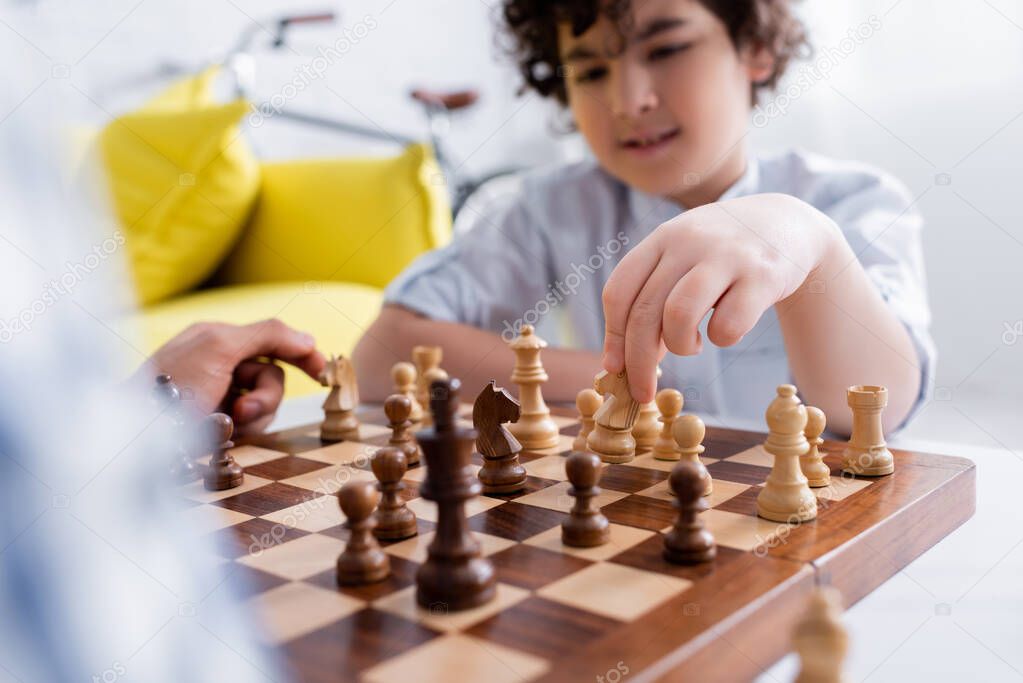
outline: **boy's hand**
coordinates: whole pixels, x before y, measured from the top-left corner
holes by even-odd
[[[315,347],[315,342],[310,335],[294,330],[278,320],[273,319],[242,326],[209,322],[192,325],[158,349],[139,373],[168,373],[180,388],[192,390],[198,408],[204,415],[219,409],[230,414],[235,422],[236,434],[242,435],[260,432],[271,422],[283,396],[284,372],[274,361],[278,360],[296,366],[315,379],[325,366],[325,358]]]
[[[697,207],[659,226],[624,257],[612,273],[602,293],[606,325],[603,367],[612,373],[627,369],[633,397],[642,403],[653,400],[656,388],[655,367],[667,350],[679,355],[697,355],[703,346],[698,327],[710,309],[714,310],[707,329],[709,339],[718,346],[732,346],[751,330],[766,309],[796,292],[821,262],[831,245],[841,238],[840,231],[829,218],[801,200],[782,194],[760,194]]]

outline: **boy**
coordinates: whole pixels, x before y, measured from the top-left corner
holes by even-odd
[[[357,346],[354,358],[365,397],[379,399],[389,392],[388,367],[417,344],[439,344],[445,348],[444,367],[471,387],[508,376],[514,360],[499,332],[536,319],[553,345],[543,356],[550,380],[543,390],[548,400],[571,400],[599,369],[627,370],[634,398],[645,403],[654,397],[658,362],[664,373],[659,383],[684,390],[687,411],[760,420],[777,384],[794,381],[806,402],[826,411],[832,431],[847,434],[852,424],[844,390],[851,384],[883,384],[890,390],[885,429],[901,426],[924,398],[934,365],[919,234],[921,222],[901,184],[876,170],[800,152],[754,157],[744,140],[758,91],[773,85],[806,41],[787,0],[611,0],[506,0],[504,12],[527,85],[567,106],[596,160],[533,174],[505,209],[484,212],[479,225],[444,249],[423,256],[387,288],[385,309]],[[559,335],[551,310],[568,317],[569,337]]]

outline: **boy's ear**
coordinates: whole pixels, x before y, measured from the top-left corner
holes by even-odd
[[[760,45],[748,45],[744,50],[744,61],[750,81],[754,84],[766,82],[770,78],[774,71],[776,62],[775,56],[766,46]]]

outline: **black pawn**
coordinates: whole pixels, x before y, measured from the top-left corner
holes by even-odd
[[[400,493],[405,487],[402,478],[407,470],[406,456],[400,448],[388,446],[378,450],[371,461],[372,470],[378,481],[378,488],[381,494],[381,499],[377,510],[376,525],[373,531],[375,537],[381,540],[395,540],[408,538],[418,534],[416,517],[400,497]],[[408,403],[408,398],[400,397]]]
[[[228,450],[234,447],[234,443],[230,440],[233,433],[233,421],[228,415],[221,413],[214,413],[206,418],[207,424],[212,431],[214,441],[217,445],[204,475],[204,485],[207,490],[216,491],[234,488],[242,484],[244,477],[243,468],[235,462]]]
[[[610,532],[609,522],[596,505],[595,498],[600,494],[599,482],[602,464],[600,458],[593,453],[576,451],[566,458],[566,474],[572,486],[568,493],[576,499],[568,517],[562,523],[562,542],[566,545],[576,547],[591,547],[603,544],[609,540]]]
[[[372,532],[376,523],[373,513],[379,499],[379,494],[372,482],[349,482],[342,487],[338,495],[340,508],[347,518],[345,524],[351,534],[344,550],[337,559],[337,584],[342,585],[358,585],[377,582],[386,578],[390,572],[389,558],[382,550]]]
[[[705,475],[693,462],[681,461],[673,469],[669,478],[669,485],[675,497],[674,506],[678,512],[673,528],[664,534],[664,544],[663,557],[669,562],[677,564],[697,564],[713,560],[716,555],[716,545],[713,537],[707,529],[699,515],[710,507],[703,496],[706,486]]]

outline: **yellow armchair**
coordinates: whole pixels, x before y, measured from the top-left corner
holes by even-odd
[[[428,147],[413,144],[394,157],[315,159],[258,164],[247,146],[238,144],[237,108],[229,122],[224,116],[197,117],[196,109],[219,108],[209,98],[210,73],[173,86],[145,108],[149,128],[159,129],[158,122],[174,128],[176,114],[183,121],[210,121],[207,148],[201,145],[193,124],[188,142],[214,162],[185,171],[185,186],[168,160],[180,158],[168,146],[173,134],[160,135],[161,147],[149,150],[160,159],[145,159],[146,143],[131,146],[132,157],[107,158],[107,172],[118,204],[130,197],[136,207],[159,199],[169,181],[178,195],[193,198],[189,214],[162,212],[141,224],[122,225],[143,308],[127,322],[138,329],[149,353],[192,323],[212,320],[241,324],[274,317],[313,335],[323,352],[350,354],[357,340],[379,312],[384,286],[420,253],[445,244],[451,237],[450,209],[439,169]],[[250,210],[225,212],[208,198],[211,187],[224,196],[252,197]],[[318,385],[297,371],[286,369],[288,397],[318,391]],[[136,135],[140,127],[124,128],[133,121],[128,114],[105,130],[106,139],[127,133]],[[151,163],[166,169],[156,182],[133,172]],[[239,175],[239,168],[257,170]],[[153,269],[153,261],[167,267]]]

